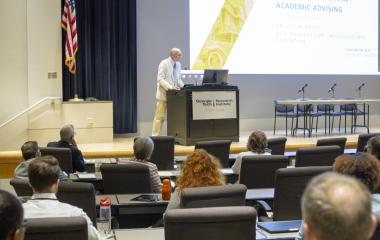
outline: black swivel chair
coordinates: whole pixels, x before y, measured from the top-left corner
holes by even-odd
[[[171,136],[151,136],[150,138],[153,140],[154,144],[154,149],[151,158],[152,162],[156,164],[159,171],[160,170],[173,170],[174,168],[174,148],[175,138]]]
[[[271,154],[274,155],[284,155],[285,151],[285,149],[287,138],[285,137],[278,137],[276,138],[270,138],[266,141],[268,141],[268,148],[271,150]]]
[[[46,147],[41,147],[40,150],[42,156],[50,155],[55,157],[58,160],[61,170],[66,172],[68,174],[73,172],[72,156],[71,151],[69,148],[64,148]]]
[[[337,146],[318,146],[320,147],[305,148],[301,148],[297,150],[296,154],[295,165],[296,167],[319,166],[332,166],[337,156],[341,155],[341,147]]]
[[[207,151],[210,154],[214,156],[219,160],[222,167],[223,168],[229,168],[229,154],[231,142],[231,140],[216,140],[212,141],[201,141],[196,143],[195,145],[195,149],[203,149]]]
[[[247,187],[241,184],[229,184],[231,185],[217,186],[204,187],[190,188],[186,188],[181,191],[180,199],[181,197],[180,206],[182,208],[192,208],[211,207],[234,206],[245,206],[245,199]]]
[[[340,147],[341,147],[341,154],[344,154],[345,147],[347,140],[347,138],[345,137],[341,137],[339,138],[332,138],[320,139],[317,141],[316,146],[331,146],[336,145]]]
[[[172,209],[167,211],[164,216],[165,230],[165,240],[191,240],[195,239],[200,240],[208,240],[212,239],[223,240],[241,240],[256,239],[256,212],[253,207],[243,206],[235,206],[231,207],[219,207],[203,208],[181,209]]]
[[[278,169],[282,168],[286,168],[289,164],[289,160],[287,157],[279,155],[258,155],[256,156],[244,156],[242,160],[241,168],[240,172],[239,181],[240,184],[244,184],[248,189],[261,188],[274,188],[274,179],[275,173]]]
[[[139,193],[152,193],[150,175],[148,166],[144,165],[145,164],[130,162],[132,163],[118,164],[101,164],[100,169],[102,174],[104,190],[104,194],[116,194]]]
[[[33,191],[29,184],[29,180],[27,179],[21,179],[15,178],[10,180],[10,185],[12,185],[18,197],[19,196],[21,197],[26,196],[31,196],[33,195]]]
[[[365,150],[365,148],[369,139],[375,136],[380,135],[380,133],[372,133],[370,134],[360,134],[358,137],[357,146],[356,151],[359,152],[364,152]]]
[[[37,218],[27,219],[28,223],[26,230],[25,236],[25,240],[50,240],[52,239],[57,240],[61,240],[74,239],[83,240],[88,239],[88,229],[87,221],[82,217],[58,217],[56,218]]]

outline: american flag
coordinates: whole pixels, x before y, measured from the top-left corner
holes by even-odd
[[[76,61],[75,56],[78,48],[77,35],[76,19],[75,6],[75,0],[65,0],[64,8],[63,12],[61,26],[66,30],[65,51],[65,63],[68,67],[70,72],[74,74],[75,74],[76,70]]]

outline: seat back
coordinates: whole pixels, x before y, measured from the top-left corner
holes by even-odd
[[[380,238],[380,214],[375,214],[375,216],[377,220],[377,227],[375,231],[373,236],[372,236],[371,240],[379,240]]]
[[[70,204],[79,208],[83,209],[88,216],[91,220],[95,227],[96,225],[96,207],[95,192],[94,187],[91,183],[71,182],[60,182],[59,187],[57,194],[57,197],[59,201]]]
[[[103,179],[104,194],[116,194],[139,193],[148,193],[152,192],[150,179],[149,168],[147,165],[141,163],[133,162],[122,164],[102,164],[100,167]]]
[[[275,176],[275,186],[273,208],[273,220],[276,221],[297,220],[302,219],[301,210],[301,199],[303,192],[307,185],[310,180],[315,176],[328,171],[332,171],[332,167],[328,166],[319,166],[315,167],[286,168],[277,169]]]
[[[357,105],[355,104],[341,104],[340,107],[340,111],[343,112],[349,112],[351,113],[357,109]]]
[[[181,191],[181,195],[180,208],[195,208],[208,207],[231,206],[244,206],[247,187],[241,184],[230,184],[232,185],[216,186],[204,187],[190,188],[186,188]]]
[[[79,239],[83,240],[88,239],[87,223],[84,217],[59,217],[57,218],[36,218],[28,219],[28,226],[26,230],[25,236],[25,240],[49,240],[53,239],[56,240]]]
[[[154,143],[154,149],[151,158],[151,162],[155,163],[157,166],[158,170],[173,170],[174,168],[174,148],[175,138],[171,136],[150,136]]]
[[[287,139],[286,137],[278,137],[276,138],[270,138],[266,141],[268,141],[268,148],[271,149],[271,154],[274,155],[284,155],[285,151],[285,147]]]
[[[375,136],[380,135],[380,133],[372,133],[368,134],[359,134],[357,144],[357,149],[356,147],[357,152],[364,152],[365,150],[365,146],[366,146],[369,139]]]
[[[41,147],[40,149],[42,157],[43,156],[50,155],[55,157],[58,160],[61,170],[64,171],[69,174],[69,173],[73,173],[72,157],[71,150],[68,148],[45,147]]]
[[[274,180],[275,172],[280,168],[285,168],[289,165],[289,161],[286,156],[276,155],[259,155],[255,156],[243,156],[239,179],[239,183],[246,185],[247,189],[260,188],[274,188]]]
[[[345,137],[340,137],[338,138],[330,138],[320,139],[317,141],[316,146],[329,146],[336,145],[340,147],[341,149],[341,154],[344,154],[345,147],[347,140],[347,138]]]
[[[294,112],[294,105],[290,104],[277,104],[275,101],[275,112],[278,113],[290,113]]]
[[[33,195],[33,191],[31,187],[29,185],[29,180],[27,179],[21,179],[15,178],[10,180],[10,185],[12,185],[18,197],[19,196],[31,196]]]
[[[203,149],[207,151],[210,154],[214,156],[219,160],[222,167],[223,168],[229,168],[229,154],[231,142],[231,140],[216,140],[212,141],[201,141],[196,143],[195,145],[195,149]]]
[[[164,214],[165,240],[194,240],[192,239],[203,240],[217,239],[220,240],[241,240],[256,239],[256,212],[253,207],[243,206],[234,206],[232,207],[193,208],[191,209],[173,209],[169,210]]]
[[[296,155],[295,166],[297,167],[316,166],[332,166],[337,156],[341,155],[341,147],[337,146],[318,146],[320,147],[305,148],[301,148],[297,150]]]
[[[320,104],[318,105],[317,106],[317,111],[320,112],[333,112],[334,110],[334,104]]]

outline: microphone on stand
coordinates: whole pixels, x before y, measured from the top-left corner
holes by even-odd
[[[309,84],[304,84],[304,85],[300,90],[299,88],[298,93],[303,92],[304,92],[304,90],[308,85]]]
[[[335,82],[332,87],[328,90],[328,93],[332,92],[336,89],[335,88],[337,85]]]

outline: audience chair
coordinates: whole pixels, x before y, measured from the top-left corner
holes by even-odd
[[[276,132],[276,128],[277,118],[280,117],[285,118],[285,123],[286,137],[288,134],[288,118],[291,118],[291,132],[293,129],[294,118],[297,116],[294,111],[294,105],[290,104],[278,104],[277,101],[281,99],[279,99],[274,101],[275,105],[275,107],[274,112],[275,110],[274,117],[274,129],[273,134],[274,136]]]
[[[331,138],[319,139],[316,144],[316,146],[329,146],[336,145],[340,147],[341,149],[341,154],[344,154],[345,147],[347,140],[347,138],[345,137],[341,137],[339,138]]]
[[[244,184],[248,189],[261,188],[274,188],[274,179],[275,173],[278,169],[282,168],[286,168],[289,164],[289,160],[286,156],[276,155],[258,155],[256,156],[244,156],[242,160],[241,168],[240,172],[239,181],[240,184]]]
[[[380,214],[375,214],[375,216],[377,220],[377,227],[375,231],[373,236],[372,236],[371,240],[379,240],[380,238]]]
[[[56,218],[35,218],[27,219],[28,224],[26,230],[25,236],[25,240],[49,240],[53,239],[56,240],[79,239],[83,240],[88,239],[87,223],[84,217],[58,217]]]
[[[195,145],[195,149],[203,149],[207,151],[210,154],[216,157],[220,162],[222,168],[229,168],[229,154],[231,142],[231,140],[214,140],[212,141],[201,141],[196,143]]]
[[[337,156],[341,155],[341,147],[337,146],[317,146],[319,147],[306,148],[302,148],[298,149],[296,153],[295,164],[296,167],[317,166],[332,166]]]
[[[180,205],[181,208],[194,208],[211,207],[234,206],[245,206],[245,199],[247,187],[241,184],[230,184],[232,185],[216,186],[204,187],[188,188],[182,189],[180,197],[181,198]]]
[[[57,197],[59,201],[73,205],[84,210],[91,220],[94,226],[96,226],[96,203],[94,186],[90,183],[74,182],[60,182],[59,187],[57,194]]]
[[[253,207],[243,206],[234,206],[232,207],[193,208],[191,209],[172,209],[167,211],[164,215],[164,222],[165,240],[195,240],[208,240],[212,239],[223,240],[241,240],[256,239],[256,212]]]
[[[356,151],[359,152],[365,152],[366,150],[365,148],[369,139],[380,134],[380,133],[373,133],[369,134],[360,134],[358,137],[357,146]]]
[[[31,196],[33,195],[33,191],[29,184],[29,180],[27,179],[23,179],[15,178],[10,180],[10,185],[12,185],[17,195],[17,196],[21,197],[26,196]]]
[[[314,177],[320,174],[328,171],[332,171],[332,167],[328,166],[318,166],[316,167],[283,168],[276,171],[275,178],[275,186],[273,204],[273,221],[278,221],[297,220],[302,219],[301,208],[301,199],[303,192],[307,185],[310,180]],[[262,201],[257,201],[265,207],[267,211],[272,210],[266,203]]]
[[[173,170],[174,168],[174,148],[175,138],[171,136],[150,136],[154,143],[154,149],[151,157],[151,161],[157,165],[158,170]]]
[[[268,141],[268,149],[270,149],[272,155],[284,155],[285,151],[285,147],[287,139],[286,137],[279,137],[277,138],[269,138]]]
[[[58,160],[61,170],[66,172],[67,174],[72,173],[73,173],[73,168],[71,150],[68,148],[64,148],[46,147],[41,147],[40,150],[42,156],[48,155],[52,155],[53,156]]]
[[[103,180],[104,194],[117,194],[140,193],[152,193],[150,177],[149,166],[139,163],[129,162],[131,163],[119,164],[101,164],[100,168]]]

